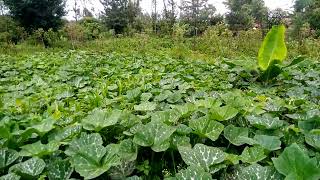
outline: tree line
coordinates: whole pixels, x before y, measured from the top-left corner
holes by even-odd
[[[98,17],[94,18],[93,11],[86,7],[85,8],[86,0],[74,0],[74,6],[72,10],[74,13],[74,19],[77,23],[82,17],[90,17],[94,19],[108,30],[113,30],[115,34],[123,34],[129,31],[142,32],[150,29],[156,34],[171,34],[175,24],[179,23],[188,25],[188,35],[193,36],[201,34],[209,27],[221,23],[226,23],[231,31],[235,32],[256,28],[264,30],[276,24],[290,24],[294,29],[294,33],[297,37],[301,37],[300,29],[306,24],[320,36],[320,0],[296,0],[294,4],[294,11],[290,13],[280,9],[270,11],[265,5],[264,0],[228,0],[224,3],[229,11],[224,15],[218,14],[214,4],[210,4],[207,0],[183,0],[179,6],[175,0],[152,0],[152,5],[151,14],[147,14],[142,12],[140,0],[99,0],[104,8]],[[12,18],[14,22],[20,25],[28,34],[33,33],[39,29],[57,31],[67,23],[63,18],[67,13],[65,0],[0,0],[0,17]],[[84,7],[81,13],[79,6],[80,2]],[[8,25],[1,27],[3,32],[6,26],[8,30]],[[159,9],[160,3],[162,3],[163,10]],[[0,25],[5,23],[0,20]]]

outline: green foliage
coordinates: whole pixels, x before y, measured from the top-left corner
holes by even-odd
[[[82,133],[79,139],[76,139],[71,142],[69,148],[65,153],[71,157],[71,164],[75,167],[75,171],[76,171],[82,176],[87,179],[92,179],[99,176],[108,170],[113,166],[120,164],[120,159],[117,153],[115,145],[110,144],[106,148],[102,144],[103,142],[101,136],[98,134],[88,134]]]
[[[252,144],[252,139],[251,141],[248,137],[248,128],[236,127],[232,125],[228,125],[224,130],[224,137],[233,144],[237,146],[238,146],[242,145],[246,143],[248,144]]]
[[[149,123],[140,128],[136,134],[134,136],[133,142],[141,146],[151,146],[152,150],[156,151],[154,152],[159,152],[164,151],[168,149],[170,145],[170,137],[174,132],[176,129],[173,127],[167,125],[159,121],[153,121]]]
[[[264,71],[268,69],[273,63],[277,62],[281,62],[286,58],[287,54],[287,49],[285,43],[285,27],[282,25],[278,26],[275,26],[270,30],[265,38],[261,47],[259,51],[258,60],[259,67]]]
[[[197,166],[194,166],[192,165],[187,168],[188,169],[182,170],[177,174],[175,178],[178,180],[182,180],[195,179],[200,179],[207,180],[211,179],[211,174],[207,172],[204,171],[201,167]]]
[[[283,179],[283,178],[273,167],[267,166],[264,167],[258,164],[253,164],[251,165],[246,167],[242,166],[238,166],[232,173],[227,175],[227,178],[232,179],[238,180],[242,179],[251,180],[263,180],[267,179],[270,180],[274,180]]]
[[[20,26],[19,25],[19,24],[10,17],[8,16],[0,15],[0,45],[4,45],[4,43],[11,44],[11,43],[16,44],[21,41],[25,39],[27,35],[24,28]]]
[[[17,152],[13,150],[7,149],[1,149],[0,152],[0,167],[1,169],[6,167],[13,163],[19,156]]]
[[[320,70],[319,62],[309,57],[299,57],[282,66],[280,74],[274,78],[276,83],[265,84],[257,79],[256,62],[254,57],[223,58],[208,62],[189,58],[181,59],[173,58],[164,47],[171,48],[173,40],[152,38],[146,35],[142,39],[126,38],[110,39],[99,52],[82,50],[58,51],[46,49],[42,52],[8,54],[0,54],[0,170],[0,179],[68,179],[72,178],[85,179],[201,179],[281,179],[295,177],[319,179],[319,163],[319,94]],[[209,33],[229,33],[228,30],[216,28]],[[139,43],[146,47],[137,46]],[[180,40],[188,42],[186,38]]]
[[[107,31],[104,28],[103,24],[98,20],[94,18],[90,17],[86,17],[82,19],[77,23],[83,27],[84,31],[84,35],[86,40],[92,40],[96,39],[101,38],[102,34],[103,31]]]
[[[267,157],[264,153],[264,149],[262,147],[258,146],[255,146],[251,147],[246,147],[243,151],[240,157],[241,157],[241,161],[247,163],[254,164],[266,158]]]
[[[308,157],[308,156],[305,151],[304,151],[296,144],[292,144],[292,145],[286,148],[283,152],[278,158],[274,158],[272,159],[276,169],[282,174],[286,176],[286,179],[306,179],[315,180],[320,178],[320,169],[319,167],[316,159]]]
[[[207,28],[207,27],[215,25],[219,23],[223,22],[223,18],[220,14],[216,15],[216,9],[213,4],[211,4],[206,0],[200,0],[196,1],[192,0],[184,0],[186,1],[182,1],[182,3],[180,7],[181,11],[180,12],[180,21],[185,24],[189,24],[189,30],[188,35],[195,35],[202,34]]]
[[[89,115],[82,120],[82,122],[84,129],[88,130],[92,130],[99,131],[104,128],[110,126],[115,125],[119,120],[121,116],[121,111],[119,110],[108,111],[100,109],[94,109]]]
[[[203,137],[206,137],[212,140],[213,141],[217,140],[224,128],[223,124],[220,123],[216,121],[205,116],[198,119],[194,119],[190,120],[189,126],[198,134]]]
[[[192,166],[192,165],[201,167],[205,170],[208,171],[210,170],[210,166],[221,163],[225,159],[225,155],[223,151],[219,149],[214,147],[210,147],[202,144],[196,144],[193,148],[187,147],[179,147],[179,153],[181,154],[182,158],[186,164]]]
[[[57,30],[62,24],[62,18],[65,14],[64,7],[66,3],[62,0],[57,0],[48,2],[44,0],[32,0],[28,1],[16,0],[4,0],[5,5],[10,9],[10,13],[13,17],[17,21],[30,32],[37,29],[42,28],[45,30],[49,30],[51,28]]]
[[[280,8],[276,8],[278,9],[275,9],[269,12],[268,17],[268,28],[273,28],[271,27],[284,24],[288,23],[285,21],[285,18],[289,17],[288,16],[288,12],[287,12]]]
[[[116,0],[102,0],[101,2],[104,7],[104,11],[102,17],[103,20],[108,28],[114,30],[116,34],[119,34],[124,33],[127,28],[133,25],[137,22],[137,17],[140,12],[139,1],[134,1],[122,0],[124,1]]]
[[[225,2],[224,2],[227,7],[230,11],[230,12],[226,14],[226,20],[229,26],[231,31],[247,30],[253,27],[254,23],[256,23],[256,27],[257,26],[261,28],[264,28],[266,23],[267,17],[267,8],[262,0],[252,0],[254,1],[246,0],[229,0]]]
[[[10,172],[14,172],[23,177],[36,177],[41,174],[44,169],[46,165],[46,164],[43,160],[36,157],[35,157],[28,160],[15,165],[11,167],[10,168]]]

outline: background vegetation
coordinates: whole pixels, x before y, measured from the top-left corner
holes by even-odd
[[[114,50],[127,51],[126,42],[129,40],[134,50],[145,51],[153,51],[160,48],[168,51],[176,57],[203,56],[207,58],[247,56],[255,56],[262,40],[268,29],[274,25],[285,24],[288,28],[286,40],[291,49],[290,58],[300,54],[306,54],[312,57],[319,57],[319,52],[314,50],[319,47],[318,35],[320,31],[319,0],[299,0],[295,1],[293,12],[287,12],[281,9],[269,11],[262,0],[229,0],[224,3],[230,11],[224,15],[217,14],[215,7],[206,0],[195,0],[183,1],[179,7],[174,0],[153,1],[152,15],[142,13],[139,0],[103,0],[104,11],[100,13],[100,17],[94,17],[92,12],[82,2],[83,9],[76,0],[73,9],[75,15],[73,21],[68,21],[62,18],[66,13],[64,1],[56,1],[48,5],[42,0],[32,0],[28,1],[16,0],[0,0],[1,9],[0,20],[0,43],[1,51],[5,53],[13,53],[31,51],[42,51],[46,48],[61,49],[88,49],[93,48],[110,51]],[[162,11],[158,9],[159,3],[163,3],[164,8]]]

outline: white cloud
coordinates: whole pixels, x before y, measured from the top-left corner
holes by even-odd
[[[285,10],[289,10],[292,8],[294,0],[265,0],[265,3],[268,8],[271,9],[281,8]],[[227,12],[227,10],[223,3],[225,1],[223,0],[209,0],[210,3],[214,5],[217,9],[217,12],[222,14]],[[103,8],[99,0],[88,0],[88,5],[89,9],[94,8],[95,10],[95,14],[98,14]],[[141,2],[141,6],[144,12],[146,12],[150,13],[152,10],[152,0],[142,0]],[[74,15],[72,11],[72,7],[74,4],[74,0],[67,0],[67,8],[69,12],[67,16],[67,19],[72,19]],[[158,2],[158,9],[162,9],[163,7],[163,1],[161,0],[157,0]],[[179,3],[179,5],[181,0],[175,0]],[[75,1],[80,1],[78,0],[77,0]]]

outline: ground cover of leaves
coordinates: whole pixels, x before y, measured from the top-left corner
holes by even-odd
[[[128,55],[113,53],[94,53],[82,51],[69,51],[57,53],[39,53],[27,56],[0,55],[0,179],[163,179],[246,179],[250,180],[289,179],[316,180],[320,178],[320,88],[320,67],[318,61],[307,59],[303,62],[287,68],[274,80],[267,82],[260,82],[255,58],[220,59],[213,63],[173,59],[165,55],[144,55],[138,54]]]

